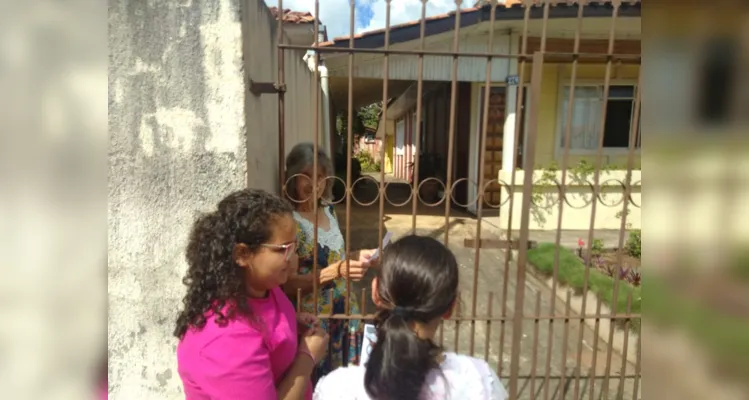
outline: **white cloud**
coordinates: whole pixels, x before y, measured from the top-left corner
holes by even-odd
[[[421,16],[422,4],[421,0],[395,0],[390,2],[390,26],[420,19]],[[366,31],[384,28],[386,24],[386,2],[383,0],[376,0],[372,2],[374,14],[369,26],[363,28],[359,31]],[[447,13],[456,9],[456,5],[454,0],[432,0],[427,3],[426,12],[426,17]]]
[[[329,38],[348,36],[350,32],[349,21],[349,10],[350,4],[349,0],[319,0],[320,20],[327,26]],[[391,0],[390,25],[400,24],[420,18],[422,4],[421,0]],[[367,26],[355,27],[355,33],[384,28],[386,19],[386,0],[366,0],[361,2],[371,5],[373,13],[372,19]],[[455,0],[430,0],[427,4],[426,17],[449,12],[455,10]],[[283,0],[283,7],[297,11],[308,11],[314,13],[315,0]],[[279,5],[277,0],[266,0],[266,4],[270,7]],[[473,2],[464,0],[463,8],[472,6]]]

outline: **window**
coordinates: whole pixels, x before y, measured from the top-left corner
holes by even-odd
[[[596,151],[598,148],[603,100],[604,85],[581,85],[575,87],[574,96],[574,104],[570,129],[570,150]],[[609,90],[609,95],[607,100],[606,115],[603,128],[604,132],[603,145],[604,149],[628,149],[632,122],[634,116],[635,86],[631,85],[610,85]],[[558,129],[559,147],[563,149],[565,145],[564,141],[566,133],[567,115],[569,107],[569,100],[570,86],[563,86]],[[641,148],[640,126],[638,130],[635,147]],[[637,124],[641,126],[640,120]]]
[[[375,132],[369,131],[367,131],[364,135],[364,139],[366,144],[374,144],[376,141],[376,136]]]
[[[396,126],[395,139],[395,154],[400,155],[405,154],[405,147],[404,149],[405,143],[405,120],[402,119],[397,122]]]

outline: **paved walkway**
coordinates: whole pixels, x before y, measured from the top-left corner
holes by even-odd
[[[509,380],[512,336],[512,320],[486,322],[490,307],[494,317],[500,316],[503,309],[510,318],[516,310],[515,302],[517,265],[513,260],[507,261],[505,250],[481,249],[477,255],[473,249],[464,247],[464,239],[476,237],[476,220],[469,215],[452,212],[449,219],[444,218],[444,205],[436,207],[419,207],[414,231],[418,234],[431,236],[444,242],[447,234],[448,245],[458,258],[461,270],[461,315],[470,318],[473,312],[473,293],[477,295],[475,314],[480,321],[446,322],[443,327],[443,343],[447,349],[486,358],[496,368],[501,365],[500,375],[506,386]],[[572,399],[575,388],[576,355],[579,344],[580,326],[579,319],[566,324],[560,319],[551,321],[547,318],[537,323],[532,319],[526,319],[523,325],[520,356],[520,399],[544,399],[546,392],[553,399]],[[352,249],[377,247],[379,241],[379,222],[383,223],[383,232],[392,231],[395,239],[414,230],[411,204],[402,207],[384,206],[384,216],[381,220],[379,201],[369,206],[352,206],[350,218],[346,218],[345,205],[338,206],[339,220],[344,233],[348,225],[351,233],[350,244]],[[527,316],[536,315],[536,298],[540,299],[540,315],[563,315],[565,311],[560,301],[556,300],[544,284],[527,275],[522,313]],[[584,376],[579,382],[579,399],[588,398],[589,384],[588,374],[593,364],[593,332],[584,325],[580,369]],[[610,375],[616,376],[608,382],[607,396],[600,396],[604,378],[595,379],[594,398],[616,398],[622,359],[616,354],[611,354]],[[607,345],[598,341],[596,360],[596,376],[606,376]],[[498,230],[490,224],[482,224],[481,238],[498,237]],[[632,399],[633,379],[624,379],[624,399]],[[371,273],[364,281],[353,286],[360,296],[363,288],[370,289]],[[545,240],[544,234],[534,234],[532,240]],[[634,376],[634,366],[628,365],[626,374]],[[566,241],[574,239],[574,248],[578,244],[574,232]],[[372,310],[374,306],[369,298],[367,309]],[[474,276],[477,283],[474,291]]]

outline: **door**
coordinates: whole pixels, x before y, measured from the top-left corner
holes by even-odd
[[[505,115],[506,87],[491,87],[489,96],[488,119],[486,135],[486,142],[482,144],[484,156],[484,185],[486,185],[486,189],[484,193],[484,204],[496,206],[500,204],[501,198],[501,186],[498,182],[498,174],[502,167],[502,156]],[[485,88],[481,87],[480,106],[479,135],[483,126],[484,95],[483,95]]]

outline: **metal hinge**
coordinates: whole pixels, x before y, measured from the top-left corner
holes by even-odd
[[[280,84],[273,82],[256,82],[251,79],[249,81],[249,91],[255,95],[268,94],[275,94],[285,92],[286,88],[285,84]]]

